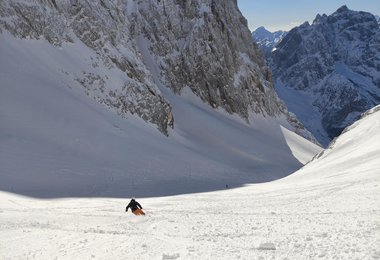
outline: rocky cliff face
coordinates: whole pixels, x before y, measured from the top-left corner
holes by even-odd
[[[166,134],[168,129],[173,123],[170,106],[158,89],[149,70],[142,62],[139,48],[136,43],[137,34],[134,30],[134,8],[137,12],[135,1],[87,1],[65,0],[61,1],[47,0],[36,0],[34,1],[1,1],[0,6],[0,26],[3,32],[10,32],[13,36],[24,39],[37,39],[46,40],[58,48],[66,44],[83,44],[89,49],[96,53],[91,59],[91,63],[81,71],[74,73],[63,71],[68,77],[73,78],[80,84],[88,95],[111,108],[121,115],[136,114],[145,120],[157,125],[160,131]],[[117,69],[124,73],[124,77],[115,85],[109,81],[110,76],[109,70]],[[72,64],[75,66],[75,59]]]
[[[317,138],[320,142],[326,145],[330,140],[338,135],[348,125],[355,121],[360,114],[370,108],[380,103],[380,32],[378,24],[374,16],[370,13],[353,11],[344,6],[329,16],[319,14],[311,25],[307,23],[293,29],[289,33],[280,43],[269,59],[276,83],[276,89],[289,108]]]
[[[264,55],[267,59],[269,57],[277,44],[286,36],[287,32],[282,30],[273,32],[273,33],[269,31],[264,27],[259,27],[254,31],[252,32],[252,36],[253,40],[257,43],[264,53]]]
[[[285,116],[298,133],[311,137],[296,119],[288,113],[286,108],[278,99],[271,82],[271,74],[264,61],[261,51],[252,42],[245,18],[241,14],[234,0],[213,0],[191,1],[165,0],[112,0],[108,1],[66,0],[59,1],[51,0],[11,1],[0,1],[0,29],[2,33],[10,33],[14,38],[45,40],[58,48],[68,45],[83,45],[85,49],[93,54],[87,67],[77,72],[61,69],[63,74],[77,82],[87,94],[124,117],[134,113],[146,121],[156,125],[163,133],[168,134],[168,130],[174,123],[170,105],[163,93],[168,89],[178,94],[185,88],[189,88],[205,102],[216,108],[220,107],[231,113],[235,113],[248,120],[250,112],[272,116]],[[115,70],[119,73],[118,80],[114,81]]]

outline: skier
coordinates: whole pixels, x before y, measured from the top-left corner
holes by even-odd
[[[130,207],[131,209],[133,214],[138,215],[144,215],[146,214],[142,211],[142,207],[133,197],[129,203],[126,208],[126,213]]]

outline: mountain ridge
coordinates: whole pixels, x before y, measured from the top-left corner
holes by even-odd
[[[288,106],[289,110],[295,114],[316,137],[320,143],[326,145],[348,125],[357,119],[360,114],[380,102],[380,55],[378,50],[380,35],[378,23],[372,14],[364,12],[352,11],[347,6],[343,6],[331,15],[317,15],[312,24],[306,23],[291,30],[283,40],[278,44],[276,49],[268,59],[273,72],[276,90],[280,97]]]

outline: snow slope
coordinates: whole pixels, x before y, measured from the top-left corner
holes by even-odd
[[[157,131],[156,126],[131,115],[126,119],[116,115],[86,95],[77,79],[86,67],[86,73],[109,76],[109,85],[116,85],[123,80],[122,72],[99,64],[91,71],[87,71],[96,53],[78,41],[71,44],[63,44],[59,49],[42,40],[20,40],[3,32],[0,48],[0,122],[0,190],[40,197],[108,196],[112,197],[165,195],[221,189],[228,183],[231,187],[254,182],[262,182],[283,177],[298,169],[320,151],[319,147],[287,130],[292,128],[285,118],[251,116],[249,124],[237,116],[230,115],[221,109],[216,110],[205,104],[189,90],[183,90],[181,97],[161,87],[166,99],[170,100],[175,120],[174,128],[167,137]]]
[[[144,217],[136,217],[123,211],[128,200],[99,198],[42,200],[13,195],[5,192],[0,192],[0,227],[2,231],[0,238],[0,258],[5,259],[224,259],[380,259],[380,225],[380,174],[379,170],[380,160],[380,106],[350,127],[323,152],[303,168],[291,176],[273,182],[214,192],[156,198],[138,199],[148,214]]]

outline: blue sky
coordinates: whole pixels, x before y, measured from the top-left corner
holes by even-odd
[[[247,18],[250,29],[253,30],[260,26],[265,26],[269,31],[284,30],[288,30],[301,24],[306,21],[312,22],[316,15],[326,13],[328,16],[341,6],[346,5],[351,10],[371,12],[373,14],[380,15],[380,0],[237,0],[240,9],[244,16]]]

